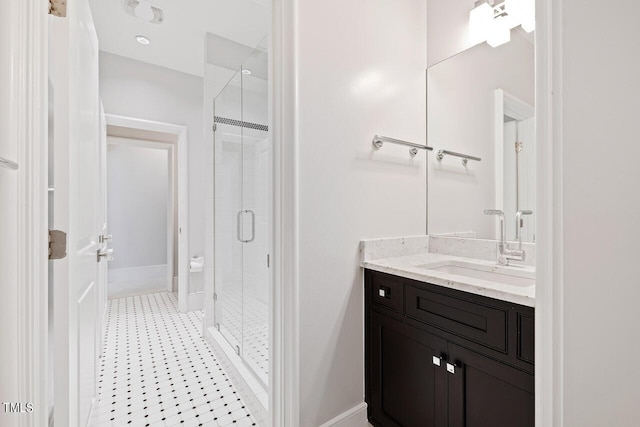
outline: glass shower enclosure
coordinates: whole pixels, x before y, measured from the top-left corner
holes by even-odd
[[[272,230],[272,153],[268,125],[268,61],[266,49],[257,48],[214,100],[214,154],[214,177],[215,181],[214,212],[215,232],[214,241],[215,263],[214,269],[215,291],[214,318],[215,326],[266,389],[268,381],[269,332],[268,328]]]

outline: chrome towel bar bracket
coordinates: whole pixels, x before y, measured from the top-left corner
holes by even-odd
[[[388,143],[400,145],[404,145],[410,147],[409,150],[411,157],[413,157],[417,155],[419,149],[421,149],[432,152],[433,148],[426,145],[423,145],[410,142],[387,137],[376,135],[373,138],[372,143],[375,149],[380,149],[385,142]]]
[[[480,162],[481,158],[479,157],[463,154],[447,150],[439,150],[437,153],[436,157],[438,161],[443,161],[441,160],[447,155],[462,158],[462,162],[464,166],[467,166],[469,160],[472,160]]]

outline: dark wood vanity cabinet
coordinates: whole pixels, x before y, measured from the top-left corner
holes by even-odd
[[[532,308],[373,271],[365,270],[365,351],[366,385],[365,390],[369,421],[376,427],[534,427],[534,312]]]

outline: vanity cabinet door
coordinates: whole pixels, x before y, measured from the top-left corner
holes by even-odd
[[[438,359],[446,352],[446,341],[421,331],[416,330],[388,317],[372,312],[370,320],[370,347],[368,365],[370,382],[369,387],[370,396],[369,413],[370,422],[376,426],[429,427],[447,427],[447,378],[445,362]]]
[[[534,412],[534,376],[517,369],[453,344],[449,343],[449,359],[454,366],[447,369],[448,379],[449,407],[449,427],[534,427],[535,423]]]

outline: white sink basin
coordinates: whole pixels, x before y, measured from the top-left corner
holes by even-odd
[[[527,270],[520,270],[516,267],[491,266],[464,262],[454,261],[455,262],[435,263],[416,266],[416,268],[463,277],[520,287],[527,287],[535,285],[535,273]]]

